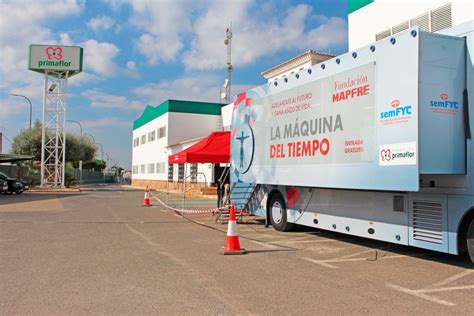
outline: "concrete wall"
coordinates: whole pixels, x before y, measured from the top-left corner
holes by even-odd
[[[374,36],[378,33],[403,22],[416,17],[429,11],[440,7],[451,2],[452,20],[452,26],[457,25],[463,22],[473,19],[473,14],[474,6],[472,0],[454,0],[450,1],[442,0],[423,1],[417,0],[375,0],[374,2],[348,15],[349,50],[360,48],[376,41]]]

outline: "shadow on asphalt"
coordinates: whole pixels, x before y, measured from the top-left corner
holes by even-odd
[[[323,238],[344,242],[359,246],[372,248],[375,252],[373,258],[367,258],[368,261],[375,261],[379,258],[386,255],[388,252],[401,255],[405,255],[409,257],[432,261],[469,269],[474,267],[467,256],[459,255],[454,255],[408,246],[394,244],[382,241],[373,240],[351,235],[347,235],[340,233],[316,229],[311,227],[297,225],[292,231],[280,233],[289,236],[293,234],[306,232],[308,236],[313,235],[317,235]],[[239,223],[241,225],[265,225],[265,220],[261,218],[257,218]]]
[[[248,254],[255,253],[267,253],[278,252],[282,252],[297,251],[297,249],[274,249],[270,250],[270,249],[268,250],[246,250]]]
[[[14,194],[10,195],[0,195],[0,205],[7,205],[12,204],[29,202],[42,201],[54,199],[59,199],[71,197],[79,195],[82,195],[82,193],[30,193],[26,192],[19,195]]]

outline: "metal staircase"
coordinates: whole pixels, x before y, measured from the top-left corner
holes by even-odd
[[[230,198],[232,204],[234,204],[236,209],[245,211],[246,212],[250,212],[250,203],[255,193],[257,188],[257,184],[251,183],[237,182],[231,191]]]
[[[237,221],[241,221],[243,215],[250,213],[254,206],[252,205],[255,203],[251,203],[254,197],[257,190],[258,185],[253,183],[247,183],[239,182],[237,183],[233,183],[230,189],[230,204],[234,204],[236,211]],[[217,222],[220,221],[223,223],[227,222],[229,214],[229,209],[218,211],[218,215],[215,221]]]

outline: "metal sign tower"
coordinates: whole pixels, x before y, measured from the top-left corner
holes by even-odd
[[[41,174],[41,187],[64,187],[65,179],[66,137],[66,116],[68,91],[67,90],[68,78],[82,71],[82,59],[83,51],[81,47],[64,46],[30,45],[29,69],[37,72],[44,73],[44,84],[43,105],[42,128]]]
[[[66,126],[67,92],[68,71],[62,72],[53,72],[45,70],[44,87],[43,112],[42,137],[41,170],[41,186],[50,187],[64,187],[65,166]]]

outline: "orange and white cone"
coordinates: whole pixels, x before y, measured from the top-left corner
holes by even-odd
[[[225,245],[221,251],[221,254],[228,255],[238,255],[247,253],[247,251],[240,247],[239,237],[237,232],[236,219],[234,205],[230,205],[230,210],[228,223],[228,227],[226,241]]]
[[[148,184],[145,189],[144,200],[144,201],[142,206],[147,206],[147,207],[151,206],[149,194],[149,191]]]

